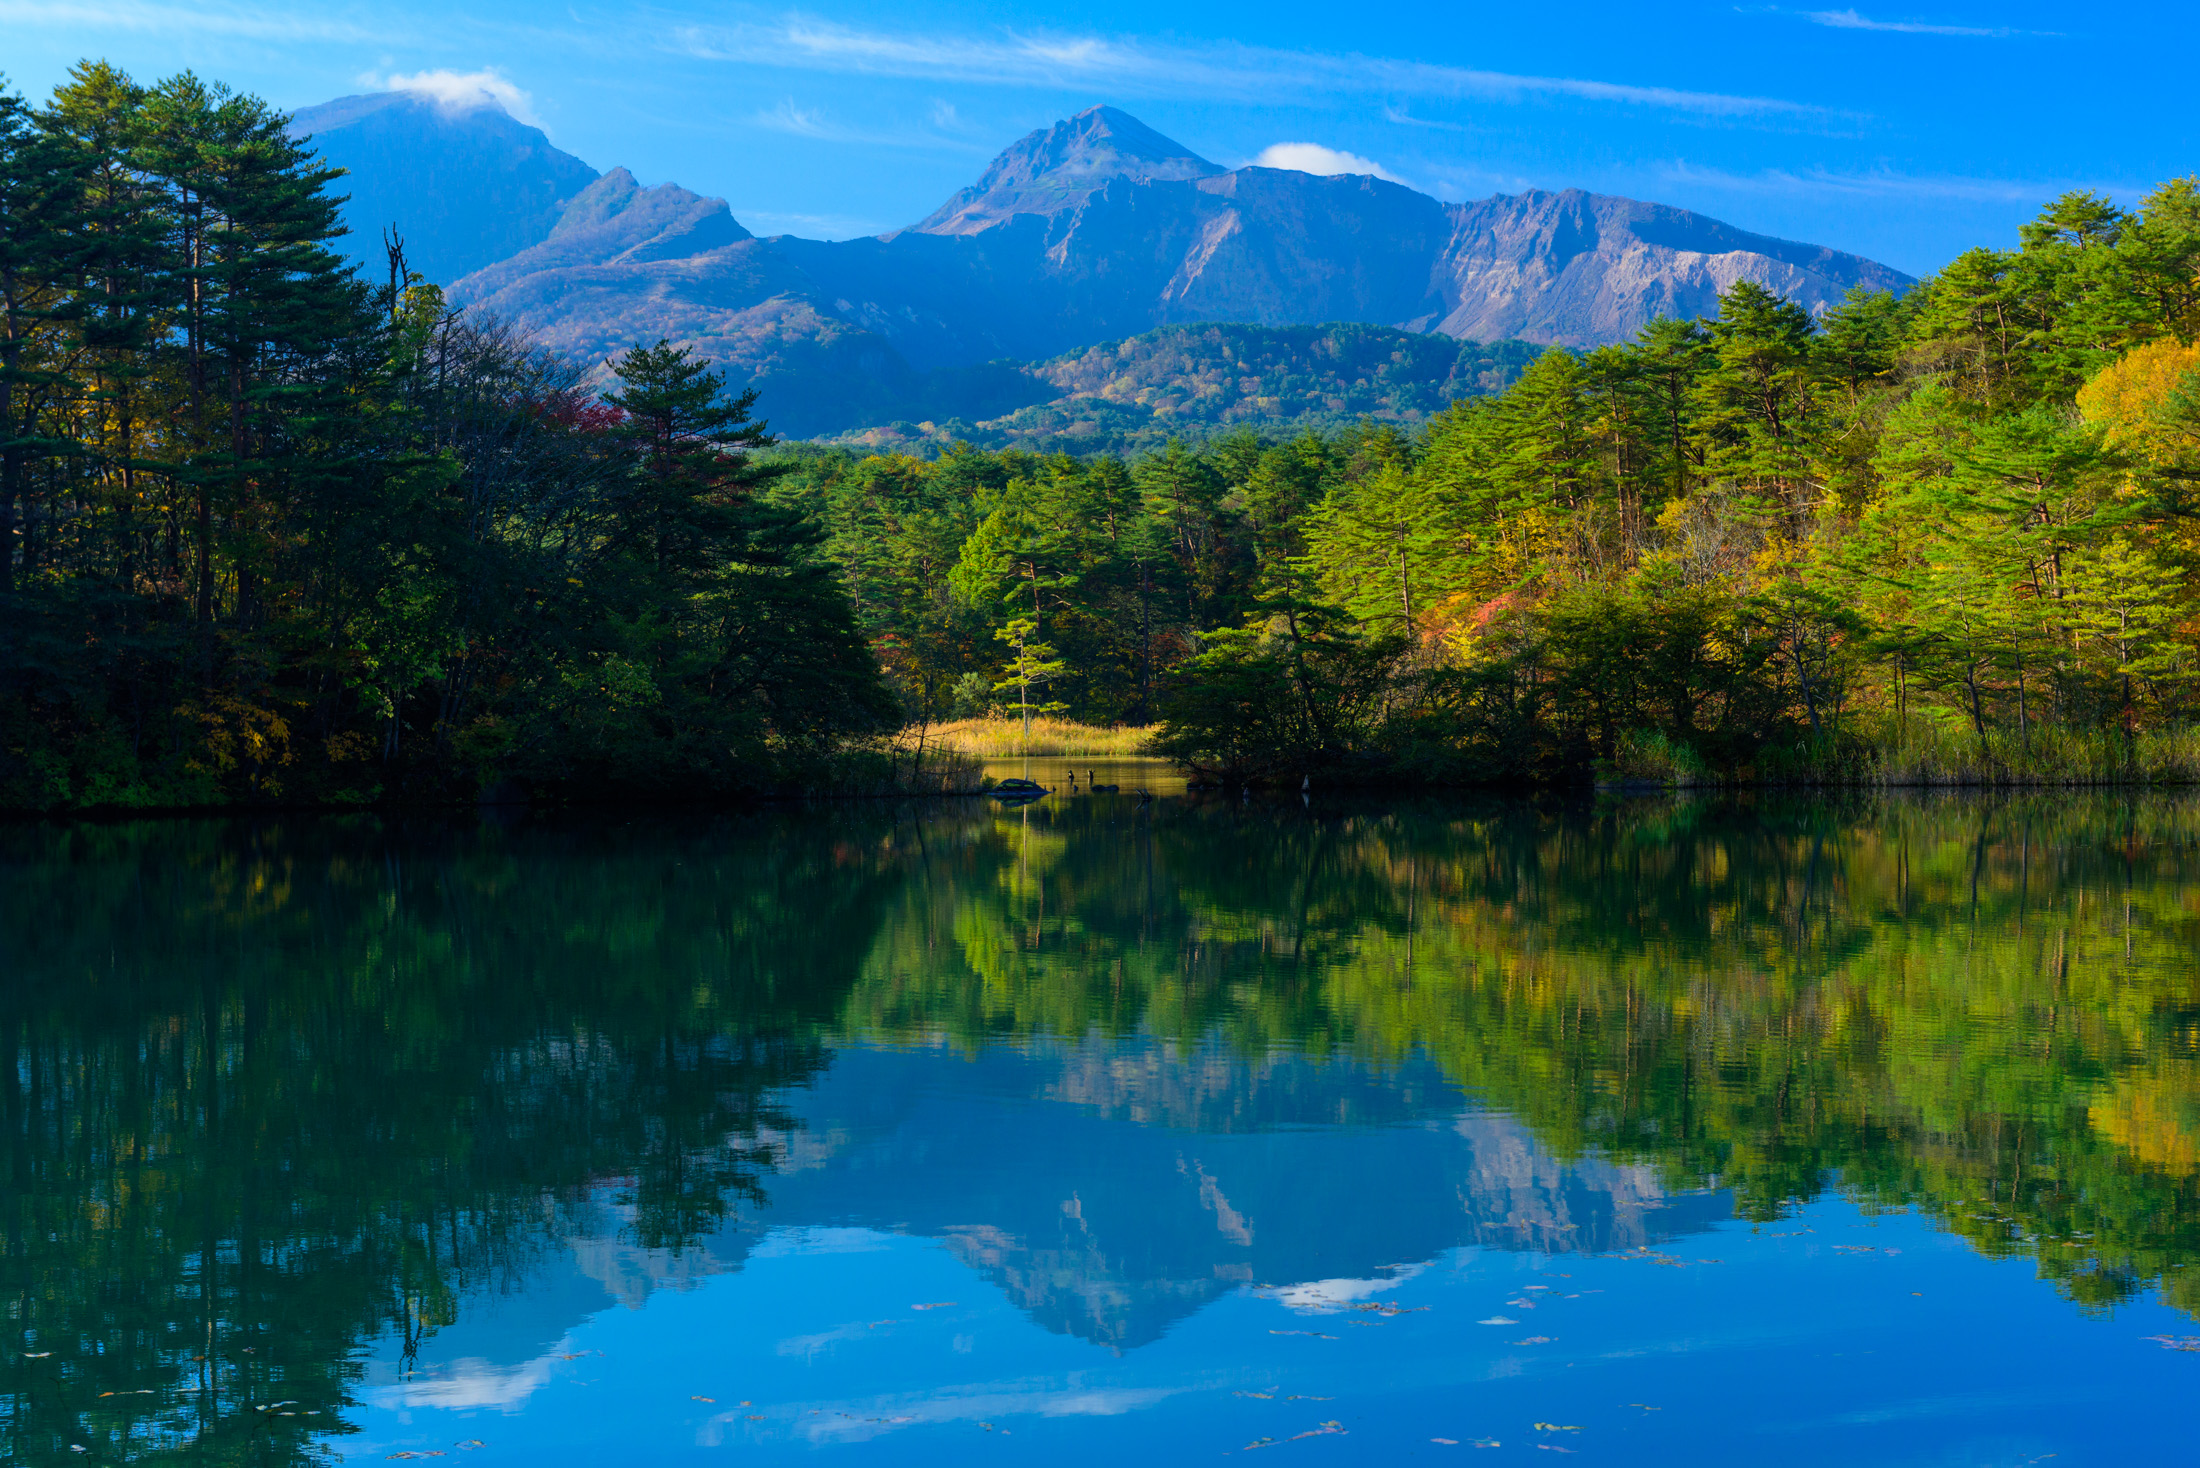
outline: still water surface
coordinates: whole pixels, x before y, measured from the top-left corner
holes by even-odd
[[[0,1299],[0,1451],[10,1463],[292,1463],[433,1456],[516,1465],[809,1461],[902,1463],[1499,1462],[1551,1451],[1609,1463],[2024,1465],[2191,1461],[2200,1361],[2200,806],[2164,800],[1335,807],[1058,794],[1026,810],[849,808],[672,822],[535,817],[477,826],[352,819],[0,827]]]

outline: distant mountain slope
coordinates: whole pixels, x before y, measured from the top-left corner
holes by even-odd
[[[704,198],[670,183],[645,189],[621,166],[593,181],[562,210],[543,241],[467,277],[470,290],[490,295],[517,286],[516,303],[541,294],[543,286],[565,283],[556,272],[684,259],[754,237],[732,217],[724,200]]]
[[[1735,280],[1754,279],[1817,311],[1855,287],[1902,288],[1908,277],[1858,256],[1752,234],[1688,211],[1568,189],[1451,205],[1374,176],[1323,176],[1266,168],[1223,169],[1113,108],[1097,107],[1016,141],[980,177],[918,226],[879,237],[836,242],[751,237],[723,204],[668,184],[645,190],[622,168],[603,176],[491,106],[455,113],[424,97],[388,93],[309,108],[296,119],[332,161],[348,167],[356,252],[376,263],[380,228],[392,221],[406,234],[411,261],[471,310],[506,317],[550,346],[599,363],[626,346],[665,337],[695,346],[765,393],[763,408],[783,431],[808,436],[930,418],[948,372],[977,424],[1062,396],[1016,366],[1175,325],[1226,321],[1271,327],[1350,322],[1463,338],[1587,346],[1625,338],[1658,314],[1706,315]],[[1162,416],[1162,407],[1085,394],[1095,403]]]
[[[1041,452],[1132,453],[1180,438],[1194,442],[1242,427],[1272,434],[1341,427],[1368,418],[1414,428],[1462,397],[1499,391],[1545,348],[1517,340],[1484,345],[1357,323],[1275,327],[1229,324],[1171,326],[1031,364],[994,363],[982,372],[947,369],[927,375],[925,388],[905,398],[901,417],[829,436],[829,442],[885,450],[916,450],[961,439],[987,447],[1019,446]]]
[[[520,123],[492,105],[460,111],[413,92],[389,92],[343,98],[294,113],[291,132],[310,137],[325,160],[349,171],[335,191],[350,196],[342,215],[351,232],[345,251],[375,272],[383,268],[382,232],[393,225],[404,238],[410,267],[444,284],[515,254],[547,238],[568,203],[598,179],[596,169],[554,147],[540,130]]]
[[[514,320],[553,346],[598,360],[634,342],[663,336],[692,344],[767,389],[766,408],[785,425],[822,433],[881,421],[926,392],[924,373],[1005,359],[1040,359],[1173,324],[1227,321],[1271,326],[1355,321],[1483,341],[1513,338],[1581,347],[1625,338],[1658,314],[1707,315],[1734,280],[1754,279],[1817,311],[1838,302],[1851,287],[1902,288],[1909,278],[1859,256],[1758,236],[1683,210],[1570,190],[1449,205],[1374,176],[1322,176],[1265,168],[1220,169],[1113,108],[1096,108],[1017,141],[974,184],[913,229],[845,242],[726,237],[732,219],[634,252],[571,258],[555,242],[453,285],[454,299]]]

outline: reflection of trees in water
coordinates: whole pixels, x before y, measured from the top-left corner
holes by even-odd
[[[635,1246],[678,1248],[753,1197],[790,1122],[772,1098],[817,1073],[830,1035],[1153,1035],[1208,1047],[1161,1068],[1089,1056],[1055,1071],[1054,1098],[1148,1126],[1253,1133],[1320,1091],[1334,1121],[1366,1120],[1410,1099],[1297,1068],[1245,1086],[1243,1056],[1349,1054],[1410,1087],[1428,1069],[1526,1120],[1552,1152],[1650,1167],[1662,1189],[1725,1185],[1758,1217],[1822,1190],[1833,1170],[1864,1200],[1924,1205],[1989,1252],[2030,1254],[2078,1300],[2109,1303],[2157,1282],[2186,1309],[2200,1304],[2182,1269],[2200,1243],[2200,919],[2192,806],[2063,799],[1734,810],[1703,803],[1628,813],[1487,803],[1315,817],[1289,809],[1051,802],[1013,815],[959,805],[917,824],[876,811],[734,823],[412,832],[365,821],[113,825],[0,831],[0,927],[11,945],[0,993],[0,1251],[15,1338],[0,1365],[0,1433],[17,1461],[92,1452],[290,1461],[338,1423],[363,1339],[431,1333],[471,1290],[518,1285],[546,1240],[579,1231],[607,1185]],[[1012,1245],[1098,1289],[1111,1265],[1032,1230],[1023,1242],[968,1235],[972,1259]],[[1185,1227],[1215,1232],[1220,1213],[1188,1177]],[[1471,1221],[1493,1243],[1523,1223],[1511,1204]],[[1233,1180],[1228,1196],[1257,1233],[1262,1212]]]
[[[174,823],[8,832],[0,930],[22,937],[0,992],[1,1224],[12,1336],[0,1368],[0,1430],[14,1461],[55,1461],[79,1443],[97,1455],[283,1461],[312,1453],[311,1436],[337,1430],[361,1341],[385,1333],[410,1344],[449,1321],[468,1291],[518,1285],[549,1238],[585,1224],[609,1192],[637,1245],[675,1248],[723,1220],[770,1163],[757,1131],[790,1124],[771,1097],[825,1063],[818,1033],[868,943],[892,857],[873,842],[765,844],[765,832],[603,830],[406,836],[361,820],[285,825]]]
[[[1152,1032],[1186,1041],[1221,1034],[1247,1052],[1287,1043],[1387,1062],[1427,1053],[1453,1081],[1528,1120],[1555,1152],[1656,1164],[1670,1187],[1729,1186],[1751,1217],[1818,1194],[1838,1169],[1846,1189],[1870,1203],[1923,1205],[1989,1254],[2027,1253],[2077,1301],[2108,1304],[2156,1283],[2181,1307],[2200,1311],[2200,1286],[2182,1272],[2200,1245],[2200,908],[2200,807],[2188,800],[2045,798],[1795,804],[1659,803],[1630,812],[1507,804],[1416,806],[1315,820],[1293,806],[1164,807],[1141,819],[1094,801],[996,818],[918,869],[850,1001],[849,1024],[875,1033],[935,1027],[968,1043],[1007,1035]],[[1224,1130],[1238,1124],[1185,1073],[1174,1101],[1150,1091],[1151,1119]]]

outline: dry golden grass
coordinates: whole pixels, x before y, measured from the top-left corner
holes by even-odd
[[[1050,717],[1033,717],[1027,743],[1021,719],[969,719],[934,725],[921,733],[926,745],[941,745],[981,759],[1009,759],[1025,756],[1135,757],[1151,754],[1149,743],[1155,728],[1112,728],[1086,725]],[[910,727],[899,738],[904,747],[914,745],[921,731]]]

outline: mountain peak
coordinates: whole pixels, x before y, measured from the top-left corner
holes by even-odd
[[[1050,127],[1034,131],[1002,152],[973,187],[963,190],[915,228],[922,233],[971,234],[1019,214],[1052,215],[1078,206],[1113,178],[1137,181],[1200,179],[1226,172],[1121,110],[1104,105],[1092,107]]]
[[[346,97],[294,112],[289,131],[310,141],[325,160],[351,174],[337,187],[350,196],[341,213],[351,234],[344,247],[374,278],[382,271],[382,232],[393,226],[406,243],[408,263],[431,280],[445,284],[542,241],[570,201],[598,179],[596,169],[555,147],[540,129],[513,118],[495,99],[484,96],[479,104],[456,107],[422,91],[394,91]]]

